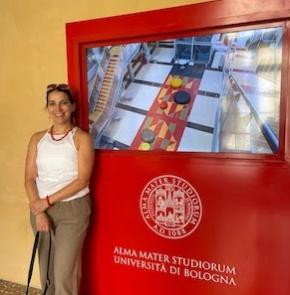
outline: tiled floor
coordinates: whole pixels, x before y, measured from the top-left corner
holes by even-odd
[[[213,135],[212,134],[191,128],[185,128],[184,132],[181,139],[178,150],[180,151],[187,152],[195,151],[198,152],[209,152],[211,151],[212,143],[212,139]]]
[[[25,294],[26,288],[26,286],[21,285],[10,282],[3,280],[0,279],[0,295],[21,295]],[[30,288],[29,291],[29,295],[41,295],[41,291],[37,289],[33,288]]]
[[[136,79],[150,82],[159,83],[163,84],[167,77],[172,67],[168,65],[152,64],[149,64],[151,63],[143,65],[143,66],[138,74],[137,73]]]
[[[203,75],[199,89],[199,90],[216,93],[219,94],[221,93],[223,84],[223,73],[218,71],[205,70]]]
[[[138,131],[145,117],[144,115],[133,112],[128,111],[126,110],[118,109],[118,111],[116,114],[117,120],[112,121],[110,125],[106,130],[104,134],[105,134],[105,136],[109,137],[118,142],[122,142],[122,143],[127,145],[130,146],[134,139],[135,135]]]
[[[131,83],[126,91],[124,95],[124,99],[120,101],[123,105],[124,104],[148,111],[153,103],[160,89],[159,87],[152,86],[139,84],[135,83]]]
[[[192,109],[188,119],[189,122],[200,124],[205,126],[214,127],[215,121],[216,112],[218,107],[218,99],[214,99],[214,98],[202,95],[197,95],[195,99],[194,106]]]
[[[160,62],[162,62],[171,63],[173,58],[174,58],[175,50],[174,48],[157,48],[153,53],[153,54],[152,58],[157,61]]]
[[[154,50],[152,57],[155,62],[146,64],[142,65],[141,69],[138,73],[135,82],[131,83],[123,94],[123,98],[120,102],[121,105],[117,106],[115,114],[116,119],[112,121],[105,131],[104,135],[108,138],[130,147],[130,146],[144,119],[147,111],[149,111],[160,89],[160,85],[164,84],[164,79],[167,78],[169,73],[178,75],[183,73],[175,72],[180,68],[175,66],[172,62],[174,55],[174,48],[160,48]],[[215,117],[218,101],[218,99],[205,95],[197,95],[195,103],[187,122],[209,127],[214,128]],[[191,151],[196,149],[201,152],[204,147],[207,152],[211,150],[212,135],[202,130],[188,130],[191,128],[186,128],[179,144],[178,151]],[[217,89],[216,83],[220,86],[222,78],[222,72],[207,70],[204,72],[204,67],[198,66],[193,67],[188,67],[186,70],[193,69],[187,73],[188,76],[202,79],[204,73],[210,82],[211,86],[203,87],[202,90],[212,92],[213,90],[217,92],[216,94],[218,98],[221,89]],[[157,64],[156,62],[165,62],[169,64]],[[147,84],[154,81],[157,85],[153,85]],[[204,140],[202,145],[197,143]],[[207,110],[205,115],[202,114]]]

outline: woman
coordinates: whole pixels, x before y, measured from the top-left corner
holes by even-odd
[[[43,290],[46,283],[50,233],[52,242],[50,255],[49,272],[50,285],[47,294],[56,295],[77,295],[79,290],[82,245],[84,240],[89,222],[90,209],[89,182],[93,166],[94,156],[91,138],[89,134],[74,125],[73,116],[76,106],[72,93],[68,85],[64,84],[52,84],[47,87],[46,100],[47,111],[54,124],[49,129],[35,133],[31,138],[27,153],[25,175],[25,185],[31,213],[32,230],[41,232],[39,243],[39,255],[41,282]]]

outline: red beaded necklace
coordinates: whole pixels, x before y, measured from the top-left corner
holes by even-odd
[[[63,136],[59,138],[55,138],[53,132],[53,124],[50,131],[50,133],[52,140],[57,141],[59,141],[65,138],[74,127],[73,125],[72,128],[69,129]]]

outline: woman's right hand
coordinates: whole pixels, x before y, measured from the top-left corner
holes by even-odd
[[[36,220],[36,230],[42,232],[49,232],[50,228],[51,228],[51,224],[50,220],[48,216],[45,212],[41,212],[43,213],[40,213],[35,216]]]

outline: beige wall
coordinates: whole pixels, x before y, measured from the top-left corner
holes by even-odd
[[[80,0],[0,0],[0,55],[1,60],[0,71],[0,132],[1,136],[0,147],[0,230],[1,235],[0,252],[0,278],[25,284],[33,239],[29,223],[27,204],[23,183],[24,162],[27,144],[30,136],[33,132],[45,128],[49,125],[48,117],[44,108],[44,97],[43,92],[47,84],[53,82],[67,82],[65,35],[65,23],[108,16],[182,5],[198,2],[193,0],[106,0]],[[33,285],[39,286],[37,272],[33,280]]]

